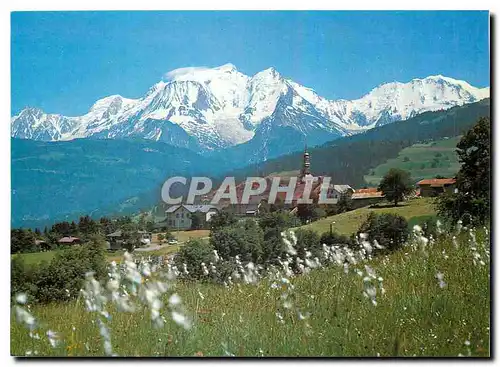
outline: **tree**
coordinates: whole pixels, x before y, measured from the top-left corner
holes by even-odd
[[[101,217],[99,221],[99,224],[103,233],[106,235],[113,233],[116,229],[116,227],[114,223],[109,218],[105,217]]]
[[[214,249],[216,249],[223,258],[232,258],[239,254],[242,261],[246,262],[251,261],[255,263],[259,262],[262,253],[263,235],[263,231],[254,220],[248,220],[243,223],[239,223],[229,226],[223,227],[214,232],[211,233],[210,242]]]
[[[350,196],[346,193],[342,193],[337,203],[337,214],[338,214],[352,210],[352,200]]]
[[[140,237],[138,232],[137,227],[134,223],[130,222],[131,223],[126,223],[121,226],[123,244],[121,245],[129,252],[133,252],[135,248],[135,247],[139,245]]]
[[[78,224],[78,231],[84,236],[88,236],[99,233],[98,232],[99,228],[97,224],[90,216],[86,215],[87,216],[80,217]]]
[[[71,227],[69,222],[65,221],[61,222],[59,222],[54,224],[51,229],[51,232],[55,232],[57,235],[58,236],[69,236],[71,233]]]
[[[209,223],[210,225],[210,230],[213,232],[218,230],[224,227],[234,225],[232,224],[238,223],[237,222],[236,218],[232,214],[225,211],[221,211],[211,216]]]
[[[491,182],[490,159],[491,124],[489,118],[480,118],[475,125],[465,134],[457,145],[457,152],[461,166],[456,178],[457,193],[448,193],[440,197],[437,202],[438,214],[442,217],[454,222],[461,220],[466,222],[483,223],[490,217],[490,199]]]
[[[387,174],[383,178],[378,188],[383,194],[387,200],[394,203],[394,206],[397,206],[398,202],[403,201],[405,197],[410,194],[414,191],[412,183],[410,174],[406,171],[399,169],[395,168],[391,168]]]
[[[11,253],[29,252],[33,252],[37,251],[36,246],[36,238],[35,233],[32,232],[31,229],[11,229]]]
[[[297,216],[302,222],[303,223],[308,223],[308,222],[316,220],[326,215],[326,211],[320,208],[319,208],[318,204],[298,204],[297,207]]]
[[[70,224],[69,233],[70,235],[75,236],[78,234],[78,227],[74,221],[73,220]]]
[[[282,211],[277,211],[269,213],[262,215],[259,219],[259,226],[264,230],[272,228],[277,230],[281,232],[284,230],[293,226],[293,218],[288,212]]]
[[[191,223],[191,229],[194,230],[202,229],[204,223],[203,218],[205,214],[200,212],[190,213]]]

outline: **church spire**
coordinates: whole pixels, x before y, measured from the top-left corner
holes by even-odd
[[[301,171],[301,178],[303,178],[308,175],[310,175],[310,156],[307,150],[307,144],[306,144],[304,149],[303,160],[303,165]]]

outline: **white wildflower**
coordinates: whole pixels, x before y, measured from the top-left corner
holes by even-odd
[[[24,293],[20,293],[16,295],[16,301],[20,304],[26,304],[27,300],[27,295]]]

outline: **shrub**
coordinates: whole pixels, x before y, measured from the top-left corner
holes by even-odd
[[[357,233],[364,233],[368,235],[368,239],[371,243],[375,240],[382,246],[383,246],[388,250],[394,250],[400,248],[403,243],[407,241],[409,234],[408,224],[405,218],[396,214],[386,213],[379,215],[372,212],[360,227]]]
[[[263,230],[272,229],[276,229],[282,231],[293,226],[294,221],[294,217],[287,212],[283,211],[276,211],[274,212],[270,212],[263,215],[259,218],[259,225]]]
[[[261,259],[264,264],[277,264],[277,259],[284,256],[285,252],[285,245],[283,241],[281,236],[282,230],[278,228],[269,227],[265,229],[263,240],[262,253]]]
[[[301,258],[305,258],[306,253],[306,249],[312,253],[312,257],[320,257],[322,253],[322,245],[320,241],[320,238],[317,232],[312,230],[306,229],[300,229],[295,232],[297,239],[296,249],[297,251],[297,256]]]
[[[13,280],[11,289],[12,295],[22,292],[27,292],[30,297],[35,301],[45,303],[55,301],[67,300],[77,297],[82,286],[87,272],[93,272],[96,279],[103,279],[107,272],[107,264],[105,254],[104,242],[101,237],[94,236],[88,244],[73,247],[58,252],[54,258],[48,263],[44,262],[34,265],[26,265],[23,260],[17,257],[13,259],[11,270],[11,275]]]
[[[204,277],[202,269],[201,263],[205,263],[208,268],[208,264],[215,261],[213,250],[214,250],[213,246],[210,243],[204,242],[198,239],[191,239],[183,246],[182,246],[179,252],[175,257],[175,263],[179,270],[183,270],[183,264],[186,264],[189,272],[188,278],[193,279],[200,279]]]
[[[336,245],[342,245],[353,246],[354,244],[353,240],[350,238],[344,235],[339,234],[335,232],[329,232],[329,231],[323,233],[320,238],[320,242],[321,244],[325,244],[329,246]]]
[[[240,255],[242,261],[252,261],[257,264],[262,254],[263,232],[254,220],[247,220],[242,224],[240,223],[230,226],[223,227],[216,231],[211,233],[210,238],[210,242],[222,257],[226,258]]]

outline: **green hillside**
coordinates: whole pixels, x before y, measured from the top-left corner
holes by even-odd
[[[403,149],[396,158],[389,159],[384,163],[369,171],[371,172],[363,177],[370,186],[378,185],[383,176],[392,168],[398,168],[406,170],[410,172],[412,177],[415,181],[428,178],[433,178],[437,175],[448,177],[452,177],[458,172],[460,165],[455,150],[456,146],[460,139],[460,136],[451,138],[438,140],[433,142],[425,143],[419,143]]]
[[[409,221],[413,218],[420,218],[436,215],[432,198],[418,198],[402,203],[396,207],[392,206],[381,206],[377,208],[364,207],[337,215],[327,217],[301,227],[302,228],[315,230],[320,234],[329,230],[332,223],[334,231],[344,235],[350,235],[356,232],[372,211],[377,214],[388,213],[397,214],[402,216]]]

